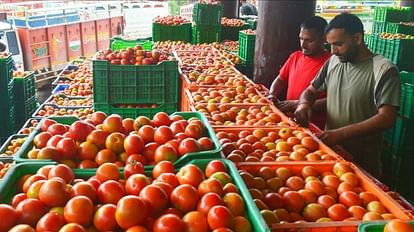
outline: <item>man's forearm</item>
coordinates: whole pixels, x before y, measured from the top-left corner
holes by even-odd
[[[308,87],[301,95],[299,99],[299,103],[297,104],[306,104],[310,106],[310,107],[314,107],[313,106],[315,102],[317,97],[316,90],[314,92],[311,88],[313,87]]]
[[[269,93],[271,95],[276,98],[277,98],[280,93],[287,87],[287,83],[279,78],[279,76],[277,76],[275,80],[273,82],[270,88]]]
[[[326,100],[327,102],[326,98],[322,98],[324,99],[317,99],[314,104],[312,108],[313,111],[316,112],[326,112]]]

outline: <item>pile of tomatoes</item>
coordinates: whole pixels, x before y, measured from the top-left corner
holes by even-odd
[[[212,231],[216,232],[232,230],[237,231],[252,231],[252,226],[245,216],[245,203],[231,177],[228,173],[227,167],[221,160],[209,161],[204,170],[193,164],[189,164],[183,167],[176,173],[173,164],[167,160],[157,164],[152,171],[152,176],[146,176],[143,169],[127,174],[124,170],[125,179],[121,179],[120,171],[115,164],[107,163],[97,169],[95,175],[86,180],[76,178],[72,170],[64,164],[43,166],[34,174],[21,177],[18,183],[19,193],[14,196],[10,204],[0,204],[0,213],[2,220],[0,231],[35,231],[34,227],[38,231],[116,231],[139,232],[152,231],[156,232],[189,231],[197,232]]]
[[[102,164],[110,162],[122,167],[126,164],[138,162],[144,165],[153,164],[166,160],[173,162],[185,154],[190,153],[215,149],[212,138],[204,136],[207,132],[204,124],[198,118],[183,119],[181,115],[170,116],[163,112],[156,113],[152,119],[145,116],[140,116],[135,119],[129,118],[123,118],[115,114],[107,116],[104,112],[94,112],[89,119],[75,122],[70,125],[65,125],[47,118],[41,122],[40,131],[33,139],[34,148],[27,154],[29,159],[49,159],[64,163],[74,168],[95,168]]]

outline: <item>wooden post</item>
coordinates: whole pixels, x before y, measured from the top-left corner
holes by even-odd
[[[221,2],[223,5],[223,17],[232,18],[238,18],[239,14],[239,0],[221,0]]]
[[[255,61],[254,68],[254,82],[261,83],[269,87],[273,80],[288,57],[294,51],[300,49],[299,37],[300,25],[304,20],[315,14],[316,0],[297,0],[293,1],[285,0],[279,0],[275,1],[258,1],[258,19],[256,35]]]

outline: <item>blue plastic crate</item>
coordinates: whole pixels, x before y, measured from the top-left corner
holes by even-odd
[[[64,90],[70,87],[70,85],[60,84],[58,85],[53,89],[51,93],[54,94],[56,94],[63,91]]]

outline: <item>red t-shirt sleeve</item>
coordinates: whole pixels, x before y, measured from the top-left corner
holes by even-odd
[[[298,52],[295,52],[291,54],[288,59],[282,67],[279,72],[280,79],[284,81],[288,81],[289,77],[289,71],[292,64],[293,66],[293,64]]]

